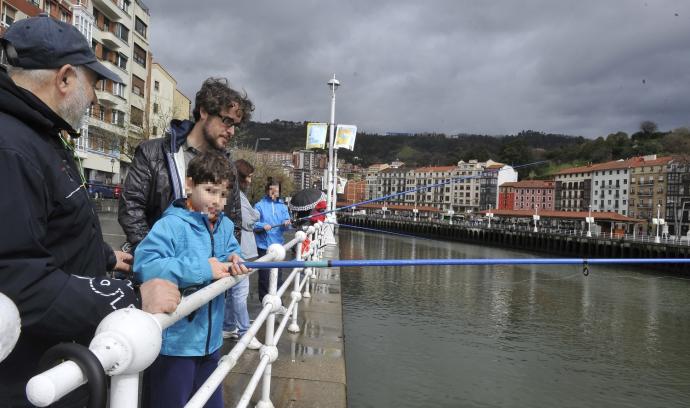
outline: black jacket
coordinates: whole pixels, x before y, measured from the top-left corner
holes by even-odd
[[[144,238],[154,224],[173,201],[184,196],[184,183],[180,179],[177,169],[176,154],[184,144],[194,125],[191,121],[172,120],[165,137],[142,142],[137,148],[127,176],[119,203],[118,220],[126,235],[128,242],[135,246]],[[241,205],[239,183],[235,182],[233,188],[230,192],[224,212],[235,224],[235,236],[240,242],[241,230]],[[234,165],[231,166],[236,178],[237,173]]]
[[[20,312],[22,324],[20,338],[13,352],[0,365],[0,406],[28,405],[23,393],[27,380],[35,373],[37,362],[47,348],[61,341],[77,341],[87,345],[99,322],[114,309],[132,306],[139,307],[140,302],[130,282],[107,279],[104,272],[115,264],[114,252],[103,240],[99,220],[92,206],[74,161],[73,152],[65,147],[59,138],[60,130],[73,130],[46,105],[30,92],[16,86],[6,73],[0,69],[0,176],[3,192],[0,196],[0,213],[3,231],[0,235],[0,291],[13,300]]]

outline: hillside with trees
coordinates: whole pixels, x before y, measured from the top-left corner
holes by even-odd
[[[595,139],[527,130],[514,135],[497,136],[468,134],[449,135],[434,133],[411,135],[383,135],[367,133],[358,133],[354,152],[340,149],[339,157],[356,164],[366,166],[376,163],[389,163],[397,159],[411,166],[442,165],[451,165],[463,160],[476,159],[482,161],[489,159],[513,165],[518,165],[544,160],[550,162],[520,171],[520,178],[539,178],[563,167],[591,162],[595,163],[649,154],[690,154],[690,129],[680,128],[670,131],[660,131],[655,123],[646,120],[640,124],[638,131],[630,135],[624,132],[612,133]],[[304,148],[306,137],[306,122],[295,122],[275,120],[268,123],[251,123],[236,134],[235,143],[239,146],[253,151],[257,138],[270,138],[270,141],[260,141],[259,150],[290,151]]]

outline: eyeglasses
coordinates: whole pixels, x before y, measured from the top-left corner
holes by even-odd
[[[233,127],[237,128],[241,126],[241,121],[239,122],[235,122],[231,117],[218,114],[215,116],[218,116],[221,120],[224,125],[229,128],[229,127]]]

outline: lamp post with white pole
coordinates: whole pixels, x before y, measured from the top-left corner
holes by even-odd
[[[488,220],[488,228],[491,229],[491,221],[494,216],[494,213],[490,210],[493,210],[490,208],[488,212],[487,211],[486,216]]]
[[[335,94],[337,89],[340,85],[340,83],[336,78],[334,73],[332,80],[331,78],[327,83],[331,91],[330,125],[329,132],[329,150],[328,173],[328,177],[327,181],[328,183],[327,202],[329,211],[333,211],[335,208],[336,197],[335,199],[336,185],[336,164],[334,161],[334,154],[335,110]]]
[[[535,213],[533,216],[534,223],[534,227],[533,232],[537,233],[538,231],[538,229],[537,224],[540,218],[540,217],[538,214],[538,207],[539,206],[535,205]]]
[[[593,221],[592,212],[592,207],[593,206],[589,205],[589,214],[587,218],[586,217],[586,221],[588,225],[587,237],[592,237],[592,234],[591,229]]]
[[[655,243],[660,243],[659,228],[660,230],[661,225],[663,225],[665,221],[663,221],[665,220],[660,218],[660,209],[661,205],[659,203],[657,206],[657,217],[652,219],[653,224],[656,225],[656,230]]]

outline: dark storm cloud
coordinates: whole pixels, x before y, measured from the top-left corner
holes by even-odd
[[[151,10],[150,40],[154,55],[177,79],[182,90],[192,98],[203,79],[214,74],[228,77],[235,86],[245,88],[257,105],[256,119],[266,121],[274,119],[328,121],[330,97],[326,83],[334,72],[342,84],[337,94],[336,121],[357,124],[362,130],[407,132],[426,131],[504,134],[530,129],[595,137],[620,130],[634,131],[642,120],[655,120],[663,130],[690,124],[690,3],[685,0],[611,1],[528,0],[478,1],[455,0],[416,2],[399,0],[353,1],[312,0],[231,2],[227,1],[178,1],[146,0]]]

